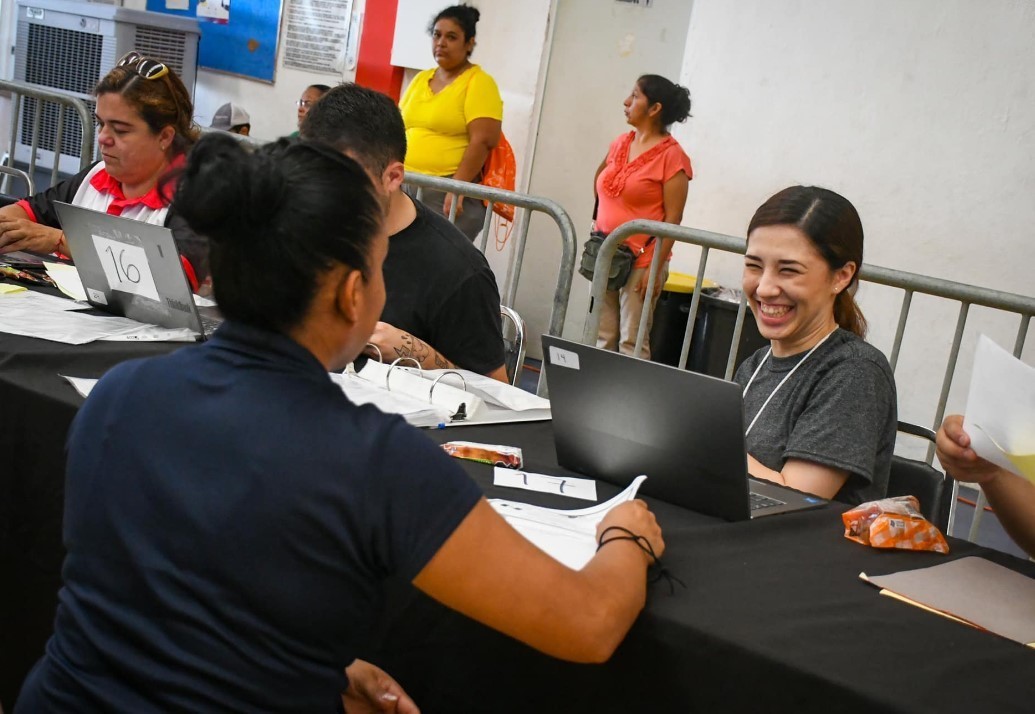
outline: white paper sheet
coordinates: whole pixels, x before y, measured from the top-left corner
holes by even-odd
[[[620,504],[633,499],[646,476],[641,474],[623,491],[610,500],[587,508],[571,510],[552,509],[501,499],[491,499],[488,503],[528,540],[563,564],[578,571],[591,560],[596,551],[596,528],[610,510]]]
[[[142,246],[131,245],[102,236],[92,235],[94,248],[100,262],[110,289],[142,296],[157,302],[161,301],[145,251]]]
[[[978,455],[1013,472],[1022,474],[1035,482],[1035,369],[1017,359],[983,334],[978,342],[965,415],[964,428],[971,439],[971,446]]]
[[[73,299],[85,303],[88,299],[76,267],[72,265],[45,261],[44,266],[48,275],[52,278],[61,292]]]
[[[32,292],[0,296],[0,331],[25,336],[50,340],[70,344],[82,344],[104,338],[139,330],[141,323],[121,317],[106,317],[79,314],[75,311],[88,308],[66,299]]]
[[[494,470],[494,485],[500,486],[554,494],[593,501],[597,501],[596,482],[591,479],[574,478],[532,473],[496,466]]]
[[[82,397],[86,398],[99,380],[97,379],[72,377],[65,375],[60,375],[70,383]]]
[[[189,328],[166,328],[144,323],[137,323],[138,328],[134,331],[102,338],[103,341],[144,342],[196,342],[198,335]]]

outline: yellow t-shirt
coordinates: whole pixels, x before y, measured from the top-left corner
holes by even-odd
[[[407,148],[405,168],[410,171],[439,176],[452,176],[458,167],[469,143],[467,126],[473,119],[488,118],[503,121],[503,104],[495,81],[477,65],[473,65],[437,94],[432,93],[429,83],[434,73],[434,68],[420,72],[409,85],[400,102],[400,109],[406,126]]]

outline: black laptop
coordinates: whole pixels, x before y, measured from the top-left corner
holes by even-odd
[[[699,512],[735,521],[820,507],[827,500],[748,476],[741,388],[735,383],[545,335],[543,339],[544,366],[549,390],[558,463],[563,467],[625,488],[639,473],[648,476],[641,493]]]
[[[90,304],[109,313],[168,328],[188,328],[202,338],[210,335],[222,321],[215,307],[198,308],[186,277],[171,231],[166,227],[111,215],[58,201],[56,208],[71,254]]]

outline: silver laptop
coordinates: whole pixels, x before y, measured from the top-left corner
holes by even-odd
[[[544,335],[543,354],[550,397],[558,465],[624,487],[640,474],[647,474],[642,493],[698,512],[735,521],[820,507],[827,500],[748,476],[741,388],[732,382]]]
[[[119,217],[69,204],[58,202],[56,208],[69,248],[90,304],[109,313],[168,328],[189,328],[203,339],[217,328],[221,320],[213,307],[200,310],[195,303],[171,231],[165,227]]]

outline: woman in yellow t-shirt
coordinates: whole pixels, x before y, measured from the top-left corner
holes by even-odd
[[[400,102],[400,107],[405,123],[408,148],[405,161],[406,170],[430,175],[451,177],[461,181],[478,182],[488,155],[500,140],[503,108],[496,82],[477,65],[469,61],[474,48],[476,27],[480,14],[477,9],[466,5],[455,5],[442,10],[434,19],[430,28],[433,51],[437,67],[420,72],[409,85]],[[469,238],[474,239],[484,222],[485,206],[480,200],[461,201],[456,208],[456,224]],[[453,195],[424,189],[423,200],[431,209],[448,217],[454,199]]]

